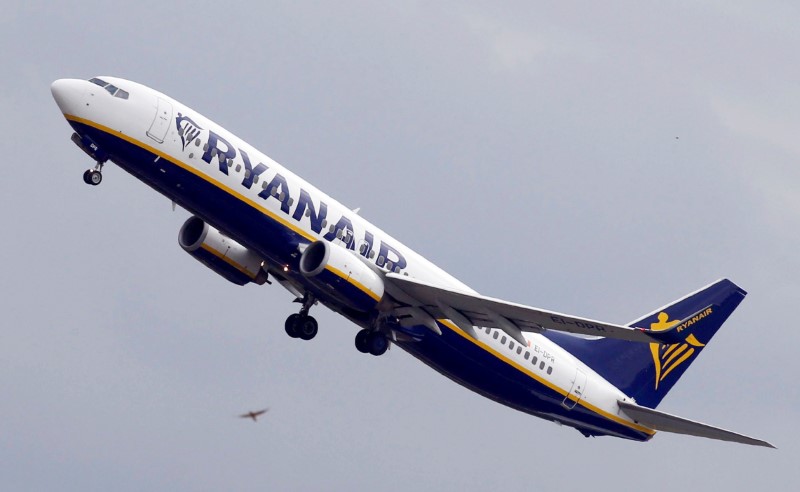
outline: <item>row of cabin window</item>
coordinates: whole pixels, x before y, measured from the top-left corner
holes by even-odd
[[[537,356],[535,355],[531,358],[531,353],[526,349],[523,357],[526,360],[531,360],[532,365],[535,367],[538,361],[540,371],[545,369],[547,366],[546,372],[548,375],[552,374],[552,366],[547,365],[545,360],[539,361]],[[516,354],[522,354],[523,346],[515,343],[513,339],[508,339],[504,334],[500,340],[501,344],[505,345],[507,340],[509,346],[513,351],[516,345]],[[492,334],[494,339],[498,339],[500,330],[495,329],[493,335],[491,328],[485,328],[485,332],[488,334]]]
[[[399,273],[401,269],[390,261],[386,261],[384,257],[380,256],[377,261],[378,266],[383,266],[388,270],[395,273]],[[349,245],[351,238],[349,231],[339,230],[336,237]],[[269,194],[280,201],[286,199],[285,192],[277,193],[277,187],[273,187],[269,192]],[[367,244],[362,244],[358,251],[363,255],[369,247]],[[225,161],[229,168],[233,166],[233,160],[229,158]],[[294,199],[289,197],[287,204],[290,207],[294,204]],[[375,256],[375,251],[371,250],[368,256],[372,260]],[[310,208],[307,208],[304,215],[309,218],[311,213]],[[234,171],[241,172],[241,164],[237,164]],[[335,230],[335,224],[331,224],[329,230],[332,234]],[[249,178],[251,171],[249,170],[245,170],[245,178]],[[262,189],[266,189],[269,183],[265,181],[262,184]],[[323,218],[322,225],[324,229],[327,225],[327,220]],[[258,183],[259,179],[257,174],[253,179],[253,183]],[[194,141],[196,146],[200,146],[200,140],[199,138]],[[216,149],[212,149],[212,157],[217,153]],[[208,144],[204,144],[204,151],[208,149]],[[404,273],[407,277],[407,272]]]

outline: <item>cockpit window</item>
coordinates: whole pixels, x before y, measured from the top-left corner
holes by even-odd
[[[124,99],[129,99],[129,93],[121,89],[98,78],[92,78],[88,80],[97,85],[106,89],[112,96],[117,97]]]

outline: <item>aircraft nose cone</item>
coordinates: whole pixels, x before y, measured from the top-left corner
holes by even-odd
[[[51,85],[51,92],[62,113],[74,115],[81,104],[85,90],[85,81],[74,79],[60,79],[55,81]]]

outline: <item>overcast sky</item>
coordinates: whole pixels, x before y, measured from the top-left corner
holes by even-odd
[[[0,480],[6,490],[510,490],[762,490],[798,483],[800,400],[796,381],[798,334],[794,311],[800,295],[800,39],[798,3],[785,1],[553,2],[240,2],[43,2],[10,0],[0,11],[0,129],[7,171],[0,183],[4,251],[0,363]],[[118,75],[163,91],[218,122],[484,294],[622,324],[721,277],[730,277],[750,294],[658,409],[770,440],[778,451],[662,433],[646,444],[608,438],[591,438],[489,401],[451,382],[397,348],[377,359],[354,349],[355,325],[317,306],[320,333],[311,343],[287,338],[282,321],[298,307],[279,285],[235,287],[179,249],[176,232],[189,215],[115,166],[107,166],[101,187],[87,187],[80,177],[91,162],[69,139],[71,131],[51,97],[49,85],[55,78]],[[237,414],[267,406],[272,410],[257,423],[236,419]]]

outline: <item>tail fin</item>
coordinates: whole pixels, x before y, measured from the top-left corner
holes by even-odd
[[[686,332],[681,342],[672,344],[651,343],[647,344],[606,338],[587,340],[561,333],[547,332],[546,336],[563,347],[625,393],[635,399],[640,406],[655,408],[705,347],[717,331],[745,297],[746,292],[727,279],[723,279],[651,313],[628,325],[656,330],[671,328],[681,320],[685,320],[676,332]]]

